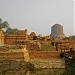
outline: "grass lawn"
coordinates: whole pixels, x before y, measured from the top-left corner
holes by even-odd
[[[41,46],[41,50],[44,51],[55,51],[56,49],[50,44],[42,44]]]

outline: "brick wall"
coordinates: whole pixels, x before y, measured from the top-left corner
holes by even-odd
[[[24,52],[0,52],[0,60],[24,60]]]
[[[45,51],[47,52],[41,51],[32,51],[28,53],[30,54],[29,55],[31,59],[38,58],[45,59],[58,58],[60,57],[60,52],[56,51]]]
[[[75,50],[75,40],[70,40],[69,42],[69,46],[70,48],[74,48]]]

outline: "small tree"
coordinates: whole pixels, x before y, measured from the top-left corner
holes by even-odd
[[[6,34],[17,34],[18,29],[16,28],[12,29],[10,26],[9,29],[8,27],[5,33]]]
[[[6,21],[3,22],[1,18],[0,19],[0,28],[4,29],[2,28],[8,28],[9,26],[8,22]]]
[[[73,54],[72,59],[65,58],[68,60],[69,60],[69,64],[66,68],[63,74],[61,75],[75,75],[75,51],[71,54]]]

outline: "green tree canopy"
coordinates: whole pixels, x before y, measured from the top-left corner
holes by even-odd
[[[2,28],[8,28],[9,26],[8,22],[6,21],[3,22],[1,18],[0,19],[0,28],[4,29]]]
[[[16,34],[18,30],[17,28],[13,28],[13,29],[10,27],[8,22],[6,21],[2,21],[1,17],[0,19],[0,28],[3,29],[4,34]],[[5,28],[6,31],[5,32],[3,28]]]
[[[5,33],[6,34],[17,34],[18,29],[17,28],[13,28],[13,30],[10,26],[9,29],[8,27]]]
[[[1,24],[2,20],[0,17],[0,22]]]
[[[74,51],[70,51],[70,55],[72,52],[73,56],[72,54],[72,59],[70,59],[66,58],[69,60],[69,63],[65,69],[64,73],[61,75],[75,75],[75,51],[73,52]]]

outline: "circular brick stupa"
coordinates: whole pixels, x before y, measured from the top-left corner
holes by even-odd
[[[55,38],[64,38],[65,36],[63,32],[63,26],[60,25],[60,24],[56,24],[51,27],[51,32],[50,37]]]

